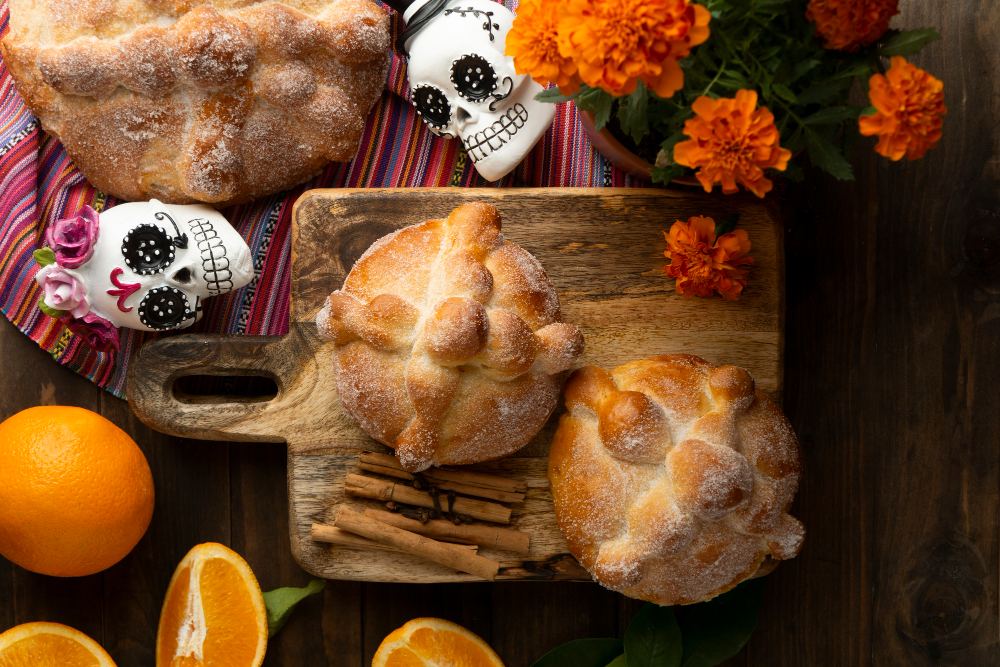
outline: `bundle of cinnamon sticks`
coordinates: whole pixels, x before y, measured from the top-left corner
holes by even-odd
[[[403,551],[491,581],[496,577],[501,563],[478,555],[478,548],[483,547],[528,553],[530,537],[526,532],[474,523],[475,519],[503,524],[510,524],[511,510],[498,502],[518,502],[524,499],[527,489],[524,483],[488,474],[452,468],[435,468],[416,474],[404,470],[394,456],[365,451],[359,455],[358,470],[404,481],[397,482],[366,475],[348,473],[344,491],[351,496],[382,501],[395,512],[371,508],[361,513],[341,506],[332,525],[313,523],[311,539],[350,548],[376,548]],[[400,505],[411,506],[418,509],[402,509]]]

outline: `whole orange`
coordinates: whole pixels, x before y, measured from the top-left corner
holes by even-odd
[[[0,425],[0,555],[36,573],[62,577],[90,575],[110,567],[128,554],[147,530],[155,503],[152,475],[145,456],[131,437],[107,419],[87,409],[62,406],[41,406],[20,411]]]

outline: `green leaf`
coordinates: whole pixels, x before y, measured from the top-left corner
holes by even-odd
[[[822,61],[816,58],[810,58],[796,64],[792,69],[791,79],[791,83],[810,71],[814,68],[822,63]]]
[[[869,106],[860,112],[858,116],[867,116],[876,114],[879,111],[873,106]]]
[[[839,180],[854,180],[853,170],[851,166],[841,153],[839,148],[822,136],[811,129],[807,129],[805,140],[810,159],[815,166],[829,173]]]
[[[871,65],[867,62],[861,62],[840,72],[835,75],[835,78],[842,79],[846,78],[851,79],[857,76],[866,79],[871,73]]]
[[[627,663],[625,654],[620,655],[608,664],[606,667],[627,667]]]
[[[752,634],[757,623],[763,590],[763,579],[754,579],[745,582],[728,592],[709,601],[677,608],[677,619],[683,635],[683,652],[682,667],[713,667],[739,653]]]
[[[794,93],[785,85],[778,83],[774,83],[772,87],[775,93],[784,100],[793,104],[797,103],[798,99]]]
[[[798,103],[803,104],[822,103],[830,100],[845,92],[850,85],[851,79],[830,79],[813,85],[797,95]]]
[[[36,262],[42,267],[56,263],[56,257],[54,252],[51,248],[45,247],[34,251],[33,256]]]
[[[610,118],[613,104],[613,97],[609,95],[604,95],[598,99],[595,105],[595,126],[598,131],[602,130],[606,125]]]
[[[686,175],[689,170],[685,167],[677,164],[662,168],[653,166],[652,171],[652,181],[655,183],[667,184],[675,178]]]
[[[533,663],[532,667],[605,667],[623,653],[623,641],[619,639],[580,639],[571,641],[561,645],[550,651]]]
[[[627,133],[637,145],[649,130],[648,116],[647,112],[649,98],[648,91],[644,83],[640,81],[635,91],[619,102],[618,117],[623,131]]]
[[[923,28],[899,33],[888,40],[879,50],[879,54],[886,57],[911,55],[918,52],[929,43],[943,39],[934,28]]]
[[[782,177],[792,182],[797,183],[803,181],[805,177],[805,173],[802,167],[797,162],[789,161],[784,172],[782,172]]]
[[[38,303],[39,309],[45,314],[53,318],[57,319],[67,315],[67,311],[62,311],[52,308],[45,304],[42,298],[39,298]]]
[[[573,100],[576,95],[570,96],[565,96],[561,94],[558,88],[553,87],[553,88],[546,89],[536,94],[534,98],[536,101],[548,103],[561,103]]]
[[[323,590],[326,584],[324,580],[312,580],[305,588],[284,587],[263,593],[266,610],[269,638],[274,636],[283,626],[298,603],[304,599]]]
[[[624,642],[627,667],[680,667],[682,654],[682,635],[671,607],[662,607],[647,602],[631,621],[625,634]]]
[[[723,222],[716,225],[715,230],[716,237],[719,237],[734,230],[741,215],[737,213],[726,218]]]
[[[808,125],[821,125],[836,124],[849,119],[856,119],[861,112],[860,108],[847,106],[835,106],[823,109],[803,119],[803,124]]]

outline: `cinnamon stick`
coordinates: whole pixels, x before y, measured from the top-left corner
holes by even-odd
[[[331,525],[317,523],[313,523],[311,527],[311,540],[318,542],[322,542],[348,548],[367,549],[375,549],[391,551],[401,551],[395,547],[382,544]],[[478,547],[474,544],[451,544],[456,547],[473,553],[477,553]]]
[[[435,508],[434,500],[430,493],[417,490],[409,486],[381,479],[348,473],[345,482],[345,492],[350,495],[384,501],[394,501],[410,505],[429,508]],[[447,498],[439,496],[438,504],[442,510],[470,516],[482,520],[505,524],[510,522],[511,510],[497,503],[466,498],[456,497],[449,508]]]
[[[512,493],[526,493],[527,485],[523,482],[489,474],[450,467],[443,468],[431,468],[420,473],[425,477],[436,482],[452,482],[480,488],[490,489]],[[394,469],[405,472],[401,465],[394,456],[367,451],[360,452],[359,460],[366,463]]]
[[[437,563],[493,581],[499,571],[500,563],[473,553],[458,546],[444,543],[386,524],[345,507],[341,507],[334,522],[335,526],[378,542],[430,560]]]
[[[374,509],[366,509],[364,515],[390,525],[440,540],[461,539],[470,541],[481,546],[523,553],[529,553],[530,533],[478,524],[468,524],[456,525],[449,521],[439,520],[431,520],[424,523],[390,512]]]
[[[440,490],[450,490],[467,495],[505,502],[519,502],[524,500],[525,494],[511,492],[437,479],[429,471],[423,474],[427,480]],[[359,459],[357,465],[359,469],[374,473],[406,480],[415,480],[416,476],[400,468],[391,468]]]

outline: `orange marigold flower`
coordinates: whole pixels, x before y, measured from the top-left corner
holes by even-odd
[[[677,220],[665,235],[669,248],[664,254],[672,262],[664,268],[668,276],[676,279],[675,290],[686,297],[708,296],[717,290],[725,299],[736,300],[746,285],[747,269],[740,266],[753,264],[753,258],[747,255],[751,247],[747,232],[739,229],[716,238],[716,224],[712,217],[695,216],[684,222]]]
[[[577,74],[577,67],[573,60],[562,56],[559,51],[558,38],[558,20],[562,13],[562,3],[545,0],[521,0],[517,14],[506,40],[506,53],[512,56],[517,74],[529,73],[535,81],[544,86],[551,83],[559,87],[562,94],[569,95],[579,91],[580,78]]]
[[[738,190],[737,181],[760,198],[772,189],[773,183],[764,174],[764,169],[771,168],[784,171],[792,152],[779,146],[779,133],[774,123],[774,115],[765,107],[757,108],[757,92],[750,90],[738,90],[735,98],[722,98],[714,100],[706,96],[698,97],[691,106],[697,117],[685,121],[684,133],[692,138],[674,145],[674,162],[697,170],[696,175],[706,192],[710,192],[716,183],[721,183],[724,194],[731,194]]]
[[[898,13],[898,0],[810,0],[806,13],[807,19],[816,23],[816,35],[822,38],[825,49],[853,52],[872,43],[883,35],[888,28],[890,19]]]
[[[560,54],[575,61],[582,81],[592,87],[599,87],[613,95],[620,96],[631,94],[637,87],[639,80],[658,95],[667,99],[683,86],[683,72],[677,62],[690,54],[690,49],[708,39],[711,14],[705,7],[686,0],[565,0],[561,2],[546,0],[562,14],[559,23]]]
[[[869,99],[877,111],[873,114],[859,117],[859,130],[865,136],[878,135],[879,141],[875,150],[880,154],[896,162],[905,155],[910,160],[921,158],[930,149],[936,146],[942,135],[943,116],[947,111],[943,101],[943,82],[925,71],[909,63],[901,56],[891,58],[891,67],[885,75],[875,74],[869,80]]]

